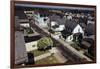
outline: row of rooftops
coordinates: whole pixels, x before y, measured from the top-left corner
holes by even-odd
[[[95,23],[94,20],[95,19],[93,14],[92,16],[92,12],[91,14],[87,14],[87,15],[83,13],[78,14],[80,13],[70,13],[72,12],[68,13],[67,12],[64,14],[67,14],[62,17],[55,12],[54,14],[47,16],[47,18],[48,16],[50,20],[53,21],[57,22],[58,25],[65,25],[68,29],[69,27],[71,31],[72,30],[77,26],[75,25],[80,24],[80,25],[83,29],[85,26],[87,34],[90,34],[88,35],[93,34],[93,30],[94,24]],[[16,15],[19,16],[19,19],[27,19],[27,16],[25,15],[25,11],[16,11]],[[34,15],[34,11],[28,11],[27,13],[31,13],[32,12]],[[75,21],[75,19],[79,19],[80,23]],[[37,12],[41,15],[42,14],[43,16],[44,12],[43,14],[41,13]],[[45,14],[44,18],[46,16]],[[54,12],[53,10],[52,12]],[[83,22],[82,23],[82,21],[83,21]]]
[[[55,14],[49,17],[51,21],[56,21],[58,23],[58,25],[65,25],[66,28],[69,28],[70,30],[67,30],[66,32],[71,31],[72,32],[72,30],[76,27],[77,24],[81,25],[82,26],[83,25],[83,27],[86,26],[85,28],[87,32],[87,35],[93,35],[94,34],[93,29],[94,29],[94,24],[90,23],[89,24],[85,24],[85,23],[79,23],[75,21],[75,19],[73,18],[72,19],[68,19],[65,17],[62,18],[59,15]],[[24,11],[21,11],[21,13],[19,12],[18,13],[16,12],[17,14],[16,15],[18,14],[19,19],[27,19],[27,16],[25,15]],[[25,37],[26,40],[31,40],[32,38],[27,38],[27,37]],[[28,42],[28,41],[25,41]],[[20,17],[20,16],[22,16]],[[20,13],[20,14],[19,13]],[[20,14],[21,14],[21,15]],[[72,14],[71,14],[72,15]],[[77,18],[76,18],[77,19]],[[40,37],[39,37],[40,38]]]

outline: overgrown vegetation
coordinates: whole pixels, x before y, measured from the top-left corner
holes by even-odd
[[[38,39],[37,46],[39,50],[42,49],[40,50],[45,50],[51,48],[53,46],[53,42],[51,38],[49,37],[45,37],[41,38],[39,41]]]
[[[45,53],[46,53],[50,52],[48,50],[44,51],[34,50],[29,52],[31,53],[35,56],[37,56],[41,55]]]
[[[78,44],[79,44],[79,43],[75,41],[69,45],[71,45],[71,46],[78,50],[80,50],[81,49]]]
[[[26,29],[27,33],[30,34],[34,33],[32,29],[29,27],[27,28]]]

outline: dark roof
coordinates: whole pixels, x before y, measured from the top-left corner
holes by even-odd
[[[84,23],[79,23],[79,24],[82,28],[86,28],[86,24]]]
[[[79,21],[80,23],[84,23],[87,24],[87,18],[86,17],[82,18],[80,16]]]
[[[79,24],[73,20],[66,20],[65,27],[67,30],[67,31],[71,32],[75,29],[74,28]]]
[[[56,21],[58,24],[59,25],[65,24],[66,19],[65,18],[61,18],[59,15],[53,14],[50,18],[51,21]]]
[[[91,38],[84,38],[83,41],[85,41],[91,44],[95,43],[93,42],[95,41]]]
[[[19,17],[19,19],[27,19],[27,17],[25,13],[23,12],[25,11],[17,11],[16,9],[15,15]]]
[[[56,29],[57,27],[58,29],[59,25],[54,25],[56,26],[52,26],[52,28]]]
[[[86,29],[87,36],[93,35],[94,33],[94,24],[87,24]]]
[[[24,36],[25,42],[26,43],[39,40],[41,37],[42,36],[37,35],[35,36],[27,37],[29,36]]]

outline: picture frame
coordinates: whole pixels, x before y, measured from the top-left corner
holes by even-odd
[[[24,1],[11,1],[11,29],[10,27],[11,31],[11,52],[10,50],[11,56],[11,68],[16,68],[33,67],[52,66],[66,65],[85,64],[96,63],[96,6],[94,5],[81,5],[71,4],[53,3],[42,2]]]

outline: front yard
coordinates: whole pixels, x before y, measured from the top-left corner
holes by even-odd
[[[31,53],[35,56],[34,57],[44,54],[50,52],[48,50],[44,51],[34,50],[29,52]]]
[[[43,64],[55,64],[60,62],[52,55],[50,56],[40,60],[39,60],[34,63],[38,65]]]

